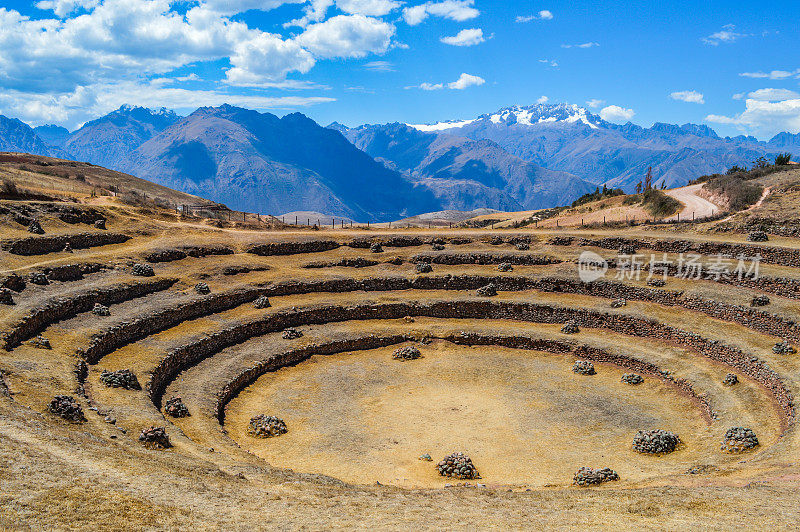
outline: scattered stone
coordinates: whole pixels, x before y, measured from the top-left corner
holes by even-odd
[[[115,425],[117,420],[113,416],[109,415],[108,415],[104,417],[104,422]]]
[[[664,430],[657,429],[655,430],[640,430],[633,439],[633,449],[639,453],[654,454],[670,453],[675,450],[680,440],[678,436],[672,432]]]
[[[288,432],[287,426],[283,420],[274,416],[268,416],[265,414],[261,414],[251,418],[248,429],[248,433],[254,437],[265,438],[277,437]]]
[[[635,373],[624,373],[621,379],[621,382],[631,385],[638,385],[644,382],[644,378],[640,375]]]
[[[143,443],[147,447],[153,449],[166,449],[172,447],[168,436],[164,427],[152,427],[142,430],[139,437],[139,441]]]
[[[496,286],[492,283],[489,284],[476,290],[477,295],[483,297],[492,297],[497,295],[497,291]]]
[[[64,395],[56,395],[49,404],[48,409],[50,412],[63,418],[64,419],[77,423],[87,421],[80,406],[73,397]]]
[[[195,285],[194,289],[196,293],[203,295],[208,295],[211,291],[211,290],[208,284],[203,282],[200,282]]]
[[[770,304],[770,298],[765,295],[760,295],[753,297],[750,306],[755,307],[765,306]]]
[[[422,357],[422,355],[419,349],[415,347],[411,346],[407,346],[398,349],[394,351],[392,358],[396,360],[406,361],[418,359]]]
[[[298,330],[293,328],[285,329],[282,334],[282,338],[286,340],[291,340],[299,338],[303,336],[302,332]]]
[[[418,262],[415,266],[416,272],[421,274],[425,273],[429,273],[433,271],[432,265],[430,263],[424,262]]]
[[[432,461],[432,458],[430,454],[424,453],[426,454],[422,454],[419,458],[419,460],[426,461]]]
[[[634,255],[638,252],[637,251],[636,247],[632,245],[623,245],[619,247],[618,254],[621,255]]]
[[[70,242],[68,241],[67,241],[63,249],[63,252],[68,253],[73,253],[73,250]]]
[[[469,457],[462,452],[456,452],[447,456],[437,464],[437,469],[440,475],[450,477],[461,479],[480,479],[481,477]]]
[[[381,253],[385,252],[381,244],[376,242],[377,243],[372,243],[370,246],[370,251],[373,253]]]
[[[140,390],[141,387],[135,374],[130,369],[125,369],[112,372],[105,370],[103,370],[100,376],[100,381],[108,387],[119,388],[130,390]]]
[[[138,276],[147,277],[151,277],[155,275],[154,269],[151,265],[147,264],[142,264],[138,263],[133,266],[131,271],[133,275]]]
[[[505,243],[504,239],[502,237],[495,235],[497,236],[493,236],[490,240],[489,243],[494,246],[501,245]]]
[[[587,467],[582,467],[574,474],[574,483],[580,486],[596,485],[611,481],[615,481],[619,480],[619,476],[616,471],[609,468],[595,469]]]
[[[33,219],[28,226],[27,229],[30,233],[39,234],[44,234],[45,232],[41,226],[38,220],[34,219]]]
[[[519,251],[526,251],[530,250],[530,245],[524,242],[520,242],[515,245],[515,249]]]
[[[98,316],[108,316],[110,315],[110,311],[108,306],[103,305],[99,303],[95,303],[95,304],[92,310],[92,313]]]
[[[728,386],[733,386],[739,383],[739,380],[737,375],[732,373],[728,373],[723,381],[723,385]]]
[[[647,285],[650,286],[655,287],[659,287],[657,288],[663,287],[666,285],[666,281],[664,279],[658,278],[652,278],[647,281]]]
[[[106,228],[106,220],[104,219],[99,219],[94,222],[94,226],[96,229],[105,230]]]
[[[782,341],[784,342],[777,343],[773,346],[772,351],[776,354],[783,354],[785,355],[794,354],[798,351],[786,341]]]
[[[627,305],[627,301],[624,299],[616,299],[611,302],[611,307],[614,308],[621,308]]]
[[[0,288],[7,289],[11,290],[15,292],[22,292],[26,288],[27,284],[24,278],[20,276],[15,273],[12,273],[1,280],[0,283]]]
[[[514,270],[513,265],[509,263],[503,262],[505,263],[500,263],[498,266],[498,270],[501,272],[510,272]]]
[[[402,319],[407,323],[414,323],[415,321],[416,320],[412,317],[410,316],[406,316]]]
[[[595,375],[596,373],[593,363],[591,361],[583,360],[579,360],[574,363],[572,370],[574,372],[583,375]]]
[[[78,359],[74,366],[73,373],[78,383],[83,384],[88,376],[88,366],[84,360]]]
[[[271,307],[271,304],[267,296],[261,296],[255,300],[253,304],[254,308],[259,309],[263,309]]]
[[[769,238],[767,233],[763,231],[755,231],[748,234],[748,240],[752,242],[768,242]]]
[[[727,430],[721,448],[724,452],[731,453],[741,453],[752,449],[759,445],[759,442],[754,431],[752,429],[740,427],[735,427]]]
[[[15,305],[15,302],[13,298],[13,294],[11,290],[7,288],[0,288],[0,304],[9,305]]]
[[[580,332],[580,330],[577,324],[574,320],[570,320],[565,323],[561,329],[561,332],[567,334],[576,334]]]
[[[49,280],[47,276],[44,272],[38,271],[31,273],[29,279],[32,284],[41,285],[39,286],[49,285]]]
[[[178,418],[189,417],[190,415],[188,409],[182,401],[181,397],[173,397],[165,402],[164,410],[166,414],[172,417]]]
[[[50,343],[48,339],[43,336],[39,335],[29,341],[29,345],[35,348],[42,349],[48,349],[48,350],[52,348]]]
[[[433,243],[432,246],[432,250],[435,251],[441,251],[445,249],[445,247],[443,244],[437,243]]]

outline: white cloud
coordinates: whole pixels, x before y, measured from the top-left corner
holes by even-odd
[[[35,3],[35,7],[41,10],[53,11],[59,18],[63,18],[79,10],[91,10],[99,4],[99,0],[43,0]]]
[[[775,70],[768,72],[747,72],[738,74],[741,76],[750,78],[761,79],[781,80],[794,77],[796,78],[800,78],[800,68],[793,71]]]
[[[386,52],[391,44],[391,40],[396,30],[394,26],[379,19],[358,15],[339,15],[323,22],[311,25],[301,34],[295,38],[296,42],[310,51],[317,57],[324,58],[360,58],[372,53],[381,54]]]
[[[309,4],[304,9],[304,16],[298,19],[292,20],[282,25],[285,27],[290,27],[297,26],[305,28],[309,24],[313,22],[319,22],[323,21],[327,13],[328,9],[334,5],[334,0],[309,0]]]
[[[315,60],[311,53],[293,41],[284,41],[278,36],[270,34],[262,33],[249,40],[237,44],[230,58],[233,67],[226,72],[226,81],[232,85],[247,86],[255,86],[267,81],[274,81],[283,79],[290,72],[295,71],[306,73],[314,66]]]
[[[455,46],[473,46],[485,42],[483,30],[479,28],[475,29],[465,29],[460,31],[457,35],[441,38],[441,42]]]
[[[479,86],[484,84],[485,80],[478,76],[471,75],[466,73],[462,73],[458,80],[446,84],[442,83],[431,84],[427,82],[423,83],[418,86],[414,86],[404,87],[407,89],[412,89],[416,88],[428,91],[442,90],[446,88],[452,90],[463,90],[473,86]]]
[[[562,44],[561,47],[567,49],[572,48],[576,48],[585,49],[599,46],[599,43],[595,42],[585,42],[587,43],[573,44]]]
[[[764,138],[771,137],[778,133],[785,131],[792,133],[800,133],[800,98],[794,98],[781,101],[771,101],[748,98],[745,102],[745,110],[741,113],[732,117],[716,115],[708,115],[705,120],[712,123],[732,125],[743,132]]]
[[[383,16],[388,14],[401,6],[401,2],[393,0],[336,0],[336,6],[342,11],[349,14],[359,14],[369,16]]]
[[[285,4],[303,4],[308,0],[202,0],[203,5],[210,10],[222,15],[232,15],[251,10],[269,11]],[[70,1],[68,0],[56,0],[59,1]]]
[[[730,24],[723,27],[721,30],[701,39],[703,42],[708,45],[716,46],[722,43],[733,43],[742,38],[752,36],[752,34],[739,33],[735,31],[735,25]]]
[[[191,73],[187,75],[174,78],[175,80],[180,82],[193,81],[199,81],[201,78],[195,73]]]
[[[586,103],[590,108],[595,109],[599,107],[605,103],[605,101],[600,99],[591,99],[586,102]]]
[[[386,61],[372,61],[362,65],[365,69],[377,72],[390,72],[395,71],[394,64],[390,62]]]
[[[705,102],[703,94],[693,90],[687,91],[680,91],[671,93],[670,96],[672,99],[689,103],[705,104]]]
[[[745,93],[737,93],[732,96],[732,99],[736,100],[740,100],[744,99],[745,95]]]
[[[536,20],[552,20],[554,17],[551,11],[547,10],[541,10],[537,15],[517,16],[514,22],[521,23],[527,23]]]
[[[781,101],[785,100],[798,99],[800,98],[800,94],[794,91],[786,89],[765,88],[750,92],[747,96],[748,99],[763,101]]]
[[[436,16],[461,22],[479,17],[480,12],[472,6],[474,5],[474,0],[443,0],[441,1],[430,1],[424,4],[405,8],[403,11],[403,16],[406,22],[410,25],[416,25],[422,23],[430,16]]]
[[[541,63],[546,64],[551,67],[556,68],[559,66],[558,62],[554,60],[544,59],[539,59],[541,60],[537,60]]]
[[[537,99],[537,104],[544,104],[548,102],[550,98],[544,95]]]
[[[615,105],[610,105],[600,110],[600,115],[603,120],[614,123],[624,123],[630,121],[635,114],[635,110],[625,108]]]

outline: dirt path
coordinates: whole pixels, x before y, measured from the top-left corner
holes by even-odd
[[[680,202],[684,205],[684,209],[677,215],[666,219],[666,221],[671,221],[680,219],[685,220],[693,218],[701,218],[711,216],[720,210],[718,206],[708,200],[697,195],[698,191],[702,188],[703,184],[697,184],[676,189],[664,191],[667,195],[672,197]]]

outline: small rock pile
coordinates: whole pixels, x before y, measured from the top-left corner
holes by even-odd
[[[80,406],[73,397],[64,395],[56,395],[49,404],[48,409],[50,412],[63,418],[77,423],[87,421]]]
[[[754,448],[760,444],[753,429],[739,427],[734,427],[726,431],[721,448],[724,452],[731,453],[741,453]]]
[[[469,457],[462,452],[456,452],[447,456],[437,464],[437,469],[440,475],[450,477],[461,479],[480,479],[481,477]]]
[[[31,272],[29,279],[32,284],[43,286],[49,284],[49,280],[44,272]]]
[[[63,248],[63,252],[68,253],[72,253],[73,251],[71,244],[68,240]]]
[[[666,281],[664,279],[658,278],[652,278],[647,281],[647,285],[650,286],[655,287],[659,287],[657,288],[663,287],[666,285]]]
[[[503,238],[499,236],[495,235],[490,239],[489,244],[495,246],[504,244],[505,242]]]
[[[432,250],[435,251],[441,251],[445,249],[445,247],[443,244],[437,243],[433,243],[432,246]]]
[[[144,264],[136,263],[132,268],[131,273],[136,276],[151,277],[155,275],[153,268],[148,264]]]
[[[422,357],[422,355],[419,349],[415,347],[411,346],[407,346],[398,349],[394,351],[392,358],[396,360],[406,361],[418,359]]]
[[[51,349],[51,345],[48,339],[43,336],[39,335],[29,341],[29,345],[35,348],[40,349]]]
[[[487,285],[476,290],[476,295],[483,297],[492,297],[497,295],[497,291],[496,286],[492,283]]]
[[[672,432],[659,429],[654,430],[640,430],[633,439],[633,449],[639,453],[654,454],[670,453],[675,450],[680,440],[678,436]]]
[[[504,263],[500,263],[498,266],[498,270],[501,272],[510,272],[514,270],[513,265],[509,263],[505,262]]]
[[[288,432],[287,426],[283,420],[274,416],[269,416],[265,414],[261,414],[251,418],[248,428],[248,434],[260,438],[269,438],[279,436]]]
[[[769,238],[766,232],[762,231],[755,231],[748,234],[748,241],[755,242],[768,242]]]
[[[765,295],[760,295],[753,297],[750,306],[755,307],[765,306],[770,304],[770,298]]]
[[[200,282],[195,285],[194,289],[196,293],[203,295],[210,294],[211,290],[208,284],[203,282]]]
[[[591,361],[583,360],[579,360],[574,363],[572,370],[574,372],[583,375],[595,375],[596,373],[593,363]]]
[[[619,247],[618,252],[619,255],[635,255],[637,252],[637,248],[631,245],[623,245]]]
[[[624,299],[616,299],[611,302],[611,307],[614,308],[621,308],[627,305],[627,301]]]
[[[106,386],[114,388],[121,388],[129,390],[139,390],[141,387],[135,374],[129,369],[120,370],[111,372],[107,370],[103,370],[100,376],[100,381]]]
[[[635,373],[624,373],[621,379],[621,382],[631,385],[636,385],[640,384],[644,382],[644,378],[640,375]]]
[[[165,413],[171,417],[180,418],[186,417],[190,416],[188,409],[182,401],[181,397],[173,397],[165,402],[164,409]]]
[[[267,296],[260,296],[255,300],[253,304],[254,308],[259,309],[263,309],[271,307],[271,304]]]
[[[587,467],[582,467],[574,474],[574,484],[581,486],[598,485],[606,482],[619,480],[619,476],[616,471],[609,468],[595,469]]]
[[[38,221],[39,220],[33,219],[30,223],[27,228],[28,231],[35,234],[44,234],[45,232]]]
[[[106,220],[104,219],[99,219],[94,222],[94,226],[96,229],[105,230],[106,228]]]
[[[424,262],[419,262],[415,264],[416,272],[421,274],[424,273],[429,273],[433,271],[432,265],[430,263]]]
[[[13,297],[12,291],[7,288],[0,288],[0,304],[9,305],[14,305],[15,303]]]
[[[580,330],[577,324],[574,320],[570,320],[565,323],[561,329],[561,332],[567,334],[576,334],[580,332]]]
[[[515,249],[519,251],[526,251],[530,250],[530,245],[524,242],[520,242],[515,245]]]
[[[164,427],[152,427],[142,430],[139,436],[139,441],[143,443],[147,447],[153,449],[165,449],[171,447],[171,443]]]
[[[782,354],[786,355],[790,354],[794,354],[797,352],[795,348],[786,341],[782,341],[784,342],[777,343],[773,346],[772,351],[776,354]]]
[[[103,305],[99,303],[95,303],[95,304],[92,310],[92,313],[98,316],[108,316],[110,315],[110,311],[108,306]]]
[[[370,246],[370,251],[373,253],[381,253],[385,252],[381,244],[376,242],[377,243],[372,243]]]
[[[737,375],[732,373],[728,373],[723,381],[723,385],[726,386],[733,386],[739,383],[739,380]]]
[[[304,335],[297,329],[290,328],[285,330],[284,330],[282,334],[282,338],[286,340],[291,340],[299,338]]]

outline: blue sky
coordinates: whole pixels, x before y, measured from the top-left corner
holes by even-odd
[[[512,105],[530,105],[540,101],[578,103],[612,121],[650,125],[655,121],[707,123],[723,135],[752,134],[764,140],[779,131],[800,132],[800,5],[797,1],[753,2],[733,1],[677,2],[429,0],[209,0],[190,2],[159,0],[44,0],[37,2],[4,2],[0,15],[0,112],[34,124],[57,123],[71,128],[127,103],[152,107],[165,106],[186,114],[198,106],[228,103],[283,114],[298,109],[324,125],[334,120],[350,125],[396,121],[420,123],[473,117]]]

